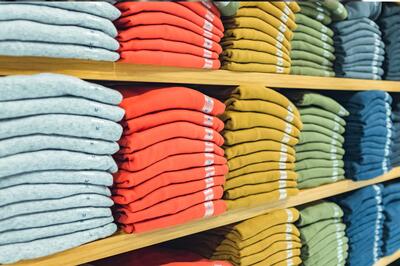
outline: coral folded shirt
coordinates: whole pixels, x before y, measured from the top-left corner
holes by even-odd
[[[222,200],[218,200],[214,201],[208,201],[189,208],[185,210],[175,214],[162,217],[146,221],[136,223],[132,224],[122,225],[123,230],[127,233],[138,233],[157,229],[164,228],[189,222],[193,220],[214,216],[221,214],[226,211],[226,203]]]
[[[213,33],[222,38],[223,36],[223,30],[219,29],[213,23],[209,21],[204,17],[202,17],[186,7],[177,3],[171,2],[122,2],[115,5],[122,13],[122,17],[125,17],[134,14],[138,13],[155,11],[162,12],[177,16],[185,19],[192,22],[201,27]]]
[[[191,31],[186,29],[170,25],[145,25],[134,27],[120,31],[116,39],[121,42],[125,42],[134,39],[161,39],[175,41],[184,42],[208,49],[217,53],[220,54],[222,51],[220,44]]]
[[[175,122],[182,122],[186,121],[197,125],[211,128],[218,132],[222,131],[224,127],[224,124],[219,118],[205,114],[201,112],[189,110],[181,109],[172,109],[153,113],[145,115],[135,118],[127,120],[123,120],[122,124],[124,128],[123,135],[128,135],[145,130],[158,126]]]
[[[182,137],[183,138],[202,140],[212,142],[218,146],[222,146],[224,142],[223,137],[216,131],[210,128],[206,127],[199,126],[188,122],[175,122],[163,125],[162,125],[149,129],[136,133],[130,135],[126,135],[118,142],[121,146],[121,153],[131,153],[143,149],[152,145],[159,142],[174,138]]]
[[[175,155],[170,156],[165,159],[154,164],[142,170],[134,172],[129,171],[129,165],[122,162],[119,166],[121,170],[116,174],[117,177],[124,174],[124,170],[130,172],[130,177],[140,180],[143,182],[161,174],[165,172],[182,170],[194,167],[198,167],[214,165],[222,165],[226,164],[226,158],[216,155],[212,153],[196,153],[192,154]]]
[[[156,65],[176,67],[192,68],[215,69],[219,69],[221,66],[220,61],[201,57],[183,53],[177,53],[158,51],[127,51],[125,52],[121,52],[119,62],[126,63],[138,64],[147,65]]]
[[[213,116],[222,114],[225,109],[225,105],[221,102],[193,89],[182,87],[143,88],[128,88],[118,89],[122,94],[124,98],[120,106],[125,109],[125,119],[132,119],[147,114],[159,111],[173,109],[186,109],[199,111]]]
[[[205,152],[209,152],[214,153],[220,156],[224,156],[224,150],[220,147],[211,142],[204,141],[200,140],[195,140],[184,138],[174,138],[168,140],[157,143],[146,148],[142,150],[131,153],[125,154],[120,154],[116,155],[116,158],[127,163],[128,167],[130,171],[138,171],[143,169],[170,156],[180,154],[200,153]]]
[[[224,261],[216,261],[208,260],[196,254],[186,250],[165,248],[158,246],[153,246],[131,252],[122,254],[120,255],[94,262],[93,261],[93,265],[98,266],[108,266],[112,264],[122,266],[136,266],[140,265],[153,266],[231,266],[230,262]]]
[[[135,197],[137,198],[141,198],[159,188],[172,184],[181,183],[203,179],[210,177],[219,176],[225,176],[228,172],[228,166],[225,164],[221,165],[214,165],[203,167],[198,167],[176,171],[168,172],[163,173],[155,177],[148,180],[145,178],[146,181],[135,178],[135,174],[127,171],[122,171],[116,174],[114,178],[115,187],[120,188],[130,188],[131,194],[136,194]]]
[[[209,31],[195,24],[191,21],[182,18],[177,16],[162,12],[143,12],[118,19],[115,23],[119,29],[124,29],[142,25],[171,25],[183,28],[191,31],[216,42],[220,42],[221,37],[216,35]]]
[[[188,194],[183,196],[175,197],[165,201],[156,204],[148,208],[136,212],[132,212],[127,208],[122,207],[117,210],[118,216],[118,222],[124,224],[129,224],[147,220],[157,218],[161,216],[169,215],[174,214],[196,205],[208,201],[221,199],[223,192],[223,186],[216,186],[194,193]]]
[[[213,1],[209,0],[202,0],[200,1],[202,5],[209,9],[213,14],[219,18],[221,18],[221,14],[218,8],[214,3],[213,5]]]
[[[201,17],[205,18],[216,26],[219,30],[224,31],[224,27],[220,17],[214,15],[213,12],[199,2],[180,1],[178,3],[184,6],[193,11]]]
[[[225,176],[216,176],[208,178],[185,183],[173,184],[158,189],[140,199],[135,199],[136,195],[131,193],[129,189],[114,189],[113,191],[114,195],[112,197],[115,203],[123,205],[132,212],[136,212],[150,207],[163,201],[173,198],[205,190],[211,187],[216,186],[222,186],[225,182]]]
[[[216,53],[207,49],[198,46],[183,42],[172,41],[160,39],[147,39],[145,40],[136,39],[125,42],[120,42],[120,47],[119,52],[134,51],[139,51],[143,50],[148,51],[160,51],[186,54],[205,58],[210,59],[218,59],[219,55]]]

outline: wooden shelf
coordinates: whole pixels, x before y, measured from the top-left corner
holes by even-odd
[[[96,80],[143,82],[214,85],[229,85],[233,86],[245,83],[255,83],[274,88],[290,88],[340,90],[347,90],[351,91],[364,90],[383,90],[391,92],[400,92],[400,82],[336,78],[317,77],[261,73],[243,72],[235,72],[223,70],[203,70],[183,68],[174,68],[154,66],[106,62],[89,61],[83,60],[60,59],[33,57],[8,57],[0,56],[0,75],[31,74],[42,72],[49,72],[73,75],[83,79]]]
[[[400,250],[399,250],[390,256],[384,257],[379,260],[379,261],[374,264],[374,266],[387,266],[399,259],[400,259]]]
[[[15,264],[20,266],[24,265],[35,266],[39,265],[60,266],[78,265],[103,258],[112,256],[181,237],[244,220],[279,209],[297,206],[311,202],[358,189],[366,186],[391,180],[400,177],[400,168],[399,166],[386,174],[376,178],[364,181],[355,182],[350,180],[341,181],[336,183],[302,191],[296,196],[291,197],[286,200],[261,205],[253,207],[229,211],[219,216],[195,221],[185,224],[173,227],[142,234],[134,235],[125,234],[120,232],[108,238],[94,242],[50,256],[34,260],[26,261]],[[379,264],[379,266],[384,265],[388,264]]]

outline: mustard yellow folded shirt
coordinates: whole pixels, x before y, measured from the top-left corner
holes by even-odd
[[[282,1],[271,1],[271,3],[279,9],[285,14],[290,17],[294,22],[295,19],[295,15],[293,11],[286,2]],[[296,7],[294,6],[293,6],[294,8]]]
[[[286,39],[290,41],[293,37],[293,32],[289,29],[287,25],[282,22],[275,17],[266,12],[259,8],[249,7],[240,7],[236,14],[236,17],[255,17],[260,19],[269,24],[283,33]]]
[[[277,66],[282,67],[290,67],[290,62],[285,59],[276,56],[268,53],[250,50],[237,49],[229,48],[230,49],[225,49],[222,53],[220,57],[222,60],[227,61],[239,63],[251,63],[268,64]]]
[[[234,62],[224,61],[222,64],[221,69],[230,70],[230,71],[249,72],[271,73],[280,74],[289,74],[291,70],[290,69],[289,67],[282,67],[274,65],[269,64],[251,63],[238,63]]]
[[[259,172],[264,172],[276,170],[292,170],[296,167],[294,163],[273,162],[261,162],[263,163],[259,163],[253,164],[234,170],[228,172],[227,179],[229,179],[243,175]]]
[[[292,124],[285,121],[275,116],[263,113],[247,112],[230,111],[226,111],[226,112],[219,117],[224,121],[225,125],[225,129],[229,130],[233,130],[246,129],[257,127],[264,127],[276,129],[286,133],[298,139],[301,131]]]
[[[233,39],[224,39],[222,43],[220,43],[223,48],[226,49],[236,49],[249,50],[261,52],[270,54],[279,57],[277,58],[282,58],[289,62],[291,62],[291,60],[289,54],[278,48],[274,45],[267,42],[255,40],[249,40],[241,39],[237,40]]]
[[[242,129],[233,131],[229,130],[224,130],[222,133],[225,139],[225,144],[230,146],[233,145],[247,142],[251,142],[261,140],[271,140],[284,143],[288,145],[292,146],[296,145],[299,141],[299,139],[279,130],[271,128],[259,127],[255,127],[248,129]]]
[[[296,23],[295,23],[293,18],[291,18],[287,15],[285,13],[270,2],[268,1],[253,2],[249,1],[244,1],[246,2],[240,2],[240,7],[256,7],[272,15],[287,25],[289,29],[293,30],[296,29]]]
[[[259,41],[264,43],[269,44],[283,51],[284,53],[289,55],[289,49],[285,47],[282,43],[277,40],[272,36],[268,34],[258,30],[250,28],[235,28],[231,29],[226,29],[224,33],[224,39],[222,40],[222,44],[228,41],[239,40],[248,40]],[[260,49],[262,48],[257,48]]]
[[[279,180],[280,181],[275,181],[267,183],[252,185],[245,185],[241,187],[236,188],[225,191],[224,195],[224,199],[235,199],[256,194],[270,192],[279,189],[292,188],[296,188],[297,186],[297,182],[295,181]]]
[[[294,163],[295,161],[295,157],[289,154],[280,152],[268,151],[261,151],[255,153],[236,157],[229,160],[228,162],[228,166],[231,171],[233,171],[239,169],[248,165],[264,162],[275,162]]]
[[[272,170],[272,171],[252,173],[228,179],[224,185],[224,190],[229,190],[247,185],[255,185],[282,180],[286,181],[290,181],[297,182],[298,176],[296,172],[288,170],[276,171],[278,170]]]
[[[231,146],[224,146],[225,156],[228,160],[236,157],[253,153],[261,151],[278,151],[289,154],[295,157],[295,149],[292,147],[287,145],[280,142],[269,140],[259,140],[261,141],[248,142]]]

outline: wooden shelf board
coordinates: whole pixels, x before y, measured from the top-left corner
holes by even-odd
[[[34,260],[20,262],[14,265],[23,266],[34,266],[41,265],[55,266],[59,265],[65,266],[81,264],[138,249],[207,230],[234,223],[279,209],[297,206],[354,190],[370,185],[387,181],[400,177],[400,168],[399,166],[386,174],[376,178],[364,181],[355,182],[350,180],[346,180],[323,186],[302,191],[296,196],[291,197],[286,200],[261,205],[253,207],[229,211],[219,216],[195,221],[181,225],[137,235],[133,234],[129,235],[120,232],[106,239],[100,240],[72,249],[50,256]]]
[[[376,262],[373,266],[387,266],[399,259],[400,259],[400,250],[398,250],[398,251],[391,255],[386,257],[381,258],[380,260]]]
[[[343,90],[357,91],[358,90],[383,90],[393,92],[400,92],[400,82],[392,81],[363,80],[357,79],[333,78],[290,75],[246,72],[235,72],[223,70],[204,70],[184,68],[176,68],[155,66],[93,61],[66,59],[43,58],[37,57],[8,57],[0,56],[0,75],[31,74],[42,72],[49,72],[72,75],[83,79],[96,80],[143,82],[214,85],[228,85],[233,86],[246,83],[262,84],[271,88],[310,89]]]

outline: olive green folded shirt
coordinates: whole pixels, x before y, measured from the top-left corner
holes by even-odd
[[[305,25],[314,29],[319,32],[325,33],[326,34],[330,37],[333,37],[334,33],[331,29],[324,25],[320,22],[307,16],[300,13],[299,12],[296,16],[295,20],[296,24],[300,24]]]
[[[334,53],[335,49],[333,45],[326,42],[311,35],[301,32],[294,32],[294,35],[292,41],[301,41],[312,44],[313,45],[319,47],[332,53]]]
[[[318,125],[338,133],[342,135],[345,131],[345,128],[339,123],[327,118],[322,117],[317,115],[309,114],[304,114],[306,115],[301,115],[301,119],[304,124],[313,124]]]
[[[300,214],[299,219],[297,223],[298,227],[301,227],[309,225],[322,220],[339,218],[343,217],[343,211],[336,203],[327,201],[318,201],[303,205],[297,208]]]
[[[339,168],[343,168],[344,166],[344,161],[342,160],[334,160],[316,159],[313,159],[309,160],[304,160],[300,162],[296,162],[295,166],[295,170],[298,171],[307,169],[312,168],[332,168],[334,167]]]
[[[292,41],[292,49],[295,50],[305,51],[315,54],[324,58],[325,58],[330,61],[334,61],[336,57],[335,56],[333,53],[328,50],[322,48],[307,42],[294,40],[296,41]]]
[[[330,111],[316,107],[302,107],[298,109],[301,115],[303,115],[312,114],[321,116],[339,123],[340,124],[344,127],[346,124],[345,120],[341,117]]]

